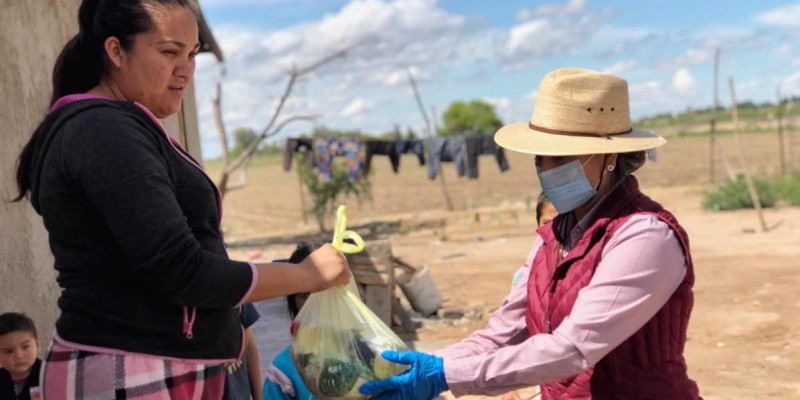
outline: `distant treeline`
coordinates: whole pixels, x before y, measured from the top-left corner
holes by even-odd
[[[738,102],[738,111],[740,120],[744,121],[763,120],[771,120],[781,116],[795,116],[800,115],[800,107],[794,104],[800,105],[800,96],[794,96],[781,101],[780,107],[774,102],[766,102],[757,104],[751,101]],[[663,113],[642,118],[636,122],[635,126],[647,129],[675,126],[702,124],[708,124],[713,116],[713,106],[697,109],[691,108],[679,113]],[[720,106],[717,115],[717,122],[732,120],[730,107]]]
[[[751,101],[739,102],[738,107],[739,117],[742,122],[767,121],[781,116],[792,117],[800,115],[800,95],[782,100],[780,108],[776,103],[766,102],[757,104]],[[712,118],[712,106],[697,109],[691,108],[679,113],[662,113],[642,118],[633,124],[638,128],[651,129],[709,124]],[[344,130],[323,126],[315,126],[311,131],[298,134],[298,136],[315,138],[324,137],[352,137],[393,140],[400,139],[416,139],[424,136],[410,127],[402,128],[399,125],[388,131],[378,134],[369,134],[360,130]],[[494,125],[482,129],[488,132],[496,130],[495,125],[503,125],[490,106],[484,107],[486,110],[481,109],[466,116],[453,112],[454,107],[461,103],[457,102],[447,110],[451,115],[445,114],[445,125],[462,126],[473,126],[477,123],[462,120],[470,118],[489,121]],[[256,138],[256,132],[251,127],[242,127],[234,130],[234,141],[231,153],[234,158]],[[281,155],[283,151],[283,140],[275,140],[263,144],[258,151],[259,156]],[[721,123],[731,120],[730,108],[721,106],[717,114],[717,121]],[[437,135],[444,136],[451,134],[444,126],[437,131]],[[687,131],[682,134],[696,133]],[[474,100],[471,104],[480,102]],[[720,133],[727,133],[723,129]]]

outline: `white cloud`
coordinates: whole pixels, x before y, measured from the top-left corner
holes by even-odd
[[[789,5],[772,9],[759,14],[756,16],[756,20],[764,24],[785,27],[800,27],[800,3]]]
[[[517,98],[501,97],[491,98],[483,98],[482,100],[494,106],[496,113],[503,123],[508,123],[527,120],[530,116],[533,105],[533,101],[529,94],[527,94]]]
[[[632,57],[643,46],[651,43],[659,38],[664,33],[659,33],[647,28],[629,27],[603,26],[592,36],[592,48],[596,49],[595,53],[598,57],[605,58]]]
[[[452,66],[492,57],[496,35],[474,29],[467,30],[466,17],[451,13],[438,6],[435,0],[352,0],[336,12],[328,14],[319,19],[268,32],[237,26],[214,27],[214,35],[225,53],[224,96],[224,118],[229,130],[241,126],[252,126],[258,130],[263,128],[283,90],[290,68],[303,67],[341,49],[346,49],[347,55],[306,76],[297,83],[279,121],[292,115],[321,115],[320,123],[345,128],[359,128],[374,115],[358,115],[358,106],[362,114],[377,102],[384,104],[406,100],[413,105],[413,97],[408,96],[406,71],[409,66],[420,86]],[[210,106],[215,83],[222,75],[220,65],[205,55],[198,59],[196,81],[201,134],[205,143],[213,143],[216,134]],[[369,128],[377,132],[391,128],[396,121],[385,117],[377,117]],[[303,124],[291,124],[282,135],[288,135],[308,126]],[[240,3],[247,2],[262,4],[255,0],[234,0]],[[353,98],[362,99],[362,104],[354,103]],[[352,113],[353,117],[343,115],[344,111]],[[207,154],[211,156],[218,154],[218,150]]]
[[[428,71],[424,71],[420,68],[416,66],[412,66],[407,68],[387,69],[380,70],[370,74],[366,79],[366,82],[381,86],[394,87],[409,84],[408,73],[410,72],[416,82],[419,84],[428,80],[431,79],[431,75]]]
[[[507,67],[513,69],[535,64],[543,58],[552,56],[569,54],[581,48],[585,48],[602,26],[611,17],[608,12],[603,11],[599,12],[582,12],[574,15],[570,14],[534,18],[521,23],[511,28],[507,37],[502,55]]]
[[[536,18],[548,17],[555,15],[571,15],[580,13],[586,11],[586,0],[568,0],[566,4],[562,5],[549,5],[551,4],[542,5],[535,9],[524,8],[517,13],[517,21],[525,21]]]
[[[800,72],[796,72],[784,78],[781,82],[781,89],[785,96],[800,95]]]
[[[496,111],[505,110],[510,107],[512,102],[509,98],[505,97],[501,97],[499,98],[483,98],[482,100],[490,104],[494,107]]]
[[[546,36],[548,32],[552,31],[549,20],[540,19],[527,22],[513,27],[510,32],[507,47],[508,53],[515,53],[538,47],[538,52],[543,53],[547,51],[545,46],[541,46],[534,38]]]
[[[641,98],[648,97],[659,94],[663,93],[663,85],[659,82],[654,80],[650,80],[639,84],[634,84],[629,86],[629,92],[632,102],[634,98]]]
[[[235,6],[269,6],[273,5],[297,3],[303,2],[307,3],[313,0],[199,0],[200,4],[202,8],[228,7]]]
[[[535,89],[543,72],[538,66],[551,68],[556,64],[578,64],[629,78],[632,113],[640,115],[681,110],[690,105],[700,107],[710,104],[709,95],[696,79],[706,80],[702,71],[691,67],[700,63],[711,64],[715,48],[722,48],[723,70],[735,70],[744,81],[752,73],[764,75],[762,87],[776,87],[783,76],[786,94],[797,93],[798,77],[774,73],[777,67],[765,65],[764,71],[752,72],[742,59],[760,49],[759,56],[780,55],[781,69],[789,62],[800,68],[794,29],[754,28],[746,24],[715,26],[700,24],[687,30],[665,30],[649,26],[613,25],[614,10],[581,0],[550,0],[548,4],[521,10],[514,26],[489,26],[484,19],[468,17],[449,10],[447,3],[430,0],[201,0],[203,5],[219,10],[231,4],[276,7],[309,6],[319,1],[342,6],[320,18],[270,31],[243,26],[214,26],[214,33],[226,56],[224,81],[225,121],[230,131],[242,125],[262,130],[282,92],[290,67],[307,65],[339,49],[346,49],[348,55],[299,80],[280,119],[295,115],[321,115],[320,124],[343,129],[359,129],[371,134],[390,130],[396,124],[418,128],[423,125],[407,80],[407,69],[411,70],[420,88],[426,108],[436,107],[441,112],[454,100],[483,98],[496,106],[498,114],[506,122],[528,119],[537,94]],[[210,104],[214,85],[222,74],[220,66],[209,55],[200,56],[196,78],[198,110],[203,144],[217,142]],[[308,124],[291,124],[278,139],[309,129]],[[742,100],[758,94],[743,89]],[[760,21],[775,21],[763,12]],[[505,92],[494,92],[496,87],[513,88]],[[508,79],[518,79],[519,85],[509,84]]]
[[[773,50],[773,54],[777,56],[781,56],[790,55],[792,52],[792,45],[788,43],[784,43]]]
[[[741,52],[764,46],[769,36],[767,32],[747,28],[715,27],[702,30],[690,35],[684,39],[690,47],[680,56],[661,58],[655,62],[656,67],[667,69],[674,69],[706,63],[713,62],[714,54],[718,48],[725,58],[727,53]]]
[[[661,60],[657,62],[657,66],[663,68],[670,69],[706,63],[714,59],[715,46],[710,46],[700,45],[702,46],[695,47],[688,50],[681,56]]]
[[[231,129],[244,125],[262,127],[281,93],[291,67],[307,65],[339,49],[346,49],[346,56],[305,77],[297,86],[283,116],[302,114],[322,115],[325,124],[354,124],[344,113],[356,112],[353,98],[379,101],[383,106],[405,102],[413,105],[413,96],[408,88],[406,70],[410,68],[422,91],[463,86],[463,82],[447,81],[451,69],[499,63],[508,68],[521,67],[552,54],[567,54],[584,45],[607,18],[607,14],[589,12],[583,0],[571,0],[560,6],[539,8],[534,19],[509,30],[483,27],[478,23],[468,23],[466,17],[445,10],[434,0],[352,0],[338,10],[319,19],[268,32],[232,26],[214,27],[214,33],[225,54],[225,122]],[[200,125],[204,137],[214,137],[214,126],[210,111],[210,99],[214,83],[222,75],[219,66],[210,61],[199,62],[196,79],[200,115],[208,116]],[[258,0],[233,0],[239,3],[261,4]],[[204,0],[203,5],[213,5],[222,0]],[[384,118],[383,123],[390,127],[395,121]],[[478,77],[481,71],[467,72],[472,77]],[[375,100],[373,93],[383,97]]]
[[[339,50],[347,50],[347,58],[325,68],[329,71],[340,73],[349,72],[378,75],[383,74],[385,79],[371,79],[370,83],[396,85],[399,79],[389,75],[410,65],[425,64],[439,65],[458,61],[463,57],[475,58],[475,47],[463,42],[469,41],[465,17],[450,13],[438,7],[435,0],[396,0],[389,2],[374,0],[353,0],[336,13],[326,15],[318,21],[308,22],[272,32],[258,32],[232,28],[215,29],[215,34],[219,40],[228,60],[230,75],[243,75],[263,81],[269,81],[283,76],[283,72],[296,65],[304,65]],[[477,49],[484,50],[489,46],[483,45]]]
[[[690,71],[686,68],[680,68],[674,73],[672,80],[672,87],[677,91],[682,94],[690,94],[694,92],[696,88],[696,82]]]
[[[676,100],[669,89],[656,80],[650,80],[639,83],[634,83],[629,86],[629,92],[631,116],[634,119],[644,115],[648,115],[666,110],[673,110],[677,107],[680,108],[681,104]]]
[[[341,112],[341,116],[349,118],[358,116],[373,108],[374,108],[374,104],[358,97],[348,104]]]
[[[618,62],[609,67],[602,70],[603,73],[607,74],[620,76],[626,74],[624,73],[628,71],[635,67],[637,64],[636,60],[632,59],[628,59],[630,60],[626,60]]]

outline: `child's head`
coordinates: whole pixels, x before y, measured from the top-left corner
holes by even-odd
[[[11,374],[12,379],[22,379],[27,378],[37,358],[37,354],[39,349],[38,336],[34,323],[29,317],[20,313],[11,312],[0,314],[0,366]]]
[[[536,211],[536,217],[538,226],[541,226],[553,219],[559,214],[547,196],[542,192],[539,197],[537,202]]]
[[[301,242],[294,251],[288,261],[289,263],[298,264],[311,254],[315,250],[322,246],[322,243]],[[303,293],[298,293],[286,296],[290,315],[294,319],[310,295],[307,291]]]

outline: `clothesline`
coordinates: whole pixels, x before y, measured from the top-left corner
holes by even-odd
[[[309,138],[288,138],[285,143],[283,165],[284,171],[290,171],[293,157],[296,153],[300,153],[311,167],[315,168],[323,179],[330,179],[332,171],[330,166],[337,157],[345,159],[350,179],[358,180],[368,173],[372,166],[373,158],[377,156],[388,157],[394,174],[399,173],[401,154],[416,154],[420,166],[427,165],[428,178],[432,180],[436,178],[443,163],[454,163],[458,177],[466,176],[470,179],[477,179],[479,175],[478,160],[480,156],[493,155],[501,172],[508,170],[509,166],[504,150],[496,145],[491,135],[471,134],[464,135],[423,139],[401,139],[393,140],[325,137],[313,139]]]

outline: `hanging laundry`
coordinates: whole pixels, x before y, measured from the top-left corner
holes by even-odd
[[[364,174],[368,173],[371,167],[372,157],[376,155],[383,155],[388,156],[394,173],[398,172],[400,160],[400,156],[397,150],[397,142],[393,140],[370,140],[365,143],[366,152],[364,164]]]
[[[309,165],[313,167],[315,162],[314,157],[313,139],[305,138],[287,138],[285,145],[283,159],[283,169],[287,172],[291,170],[292,160],[295,153],[303,153]]]
[[[494,155],[499,168],[501,172],[505,172],[509,167],[505,154],[504,149],[496,144],[492,135],[474,134],[469,134],[464,137],[466,152],[467,175],[469,179],[477,179],[479,176],[478,160],[481,155]]]
[[[330,181],[332,174],[332,164],[335,157],[340,156],[345,158],[349,178],[354,181],[360,180],[363,175],[362,163],[360,159],[361,144],[358,138],[324,138],[316,142],[316,155],[318,174],[326,181]]]
[[[396,140],[396,151],[398,155],[407,154],[415,154],[418,156],[419,164],[420,166],[425,165],[425,159],[423,147],[423,141],[416,139],[412,139],[408,140]]]
[[[428,149],[429,155],[428,172],[428,176],[431,180],[435,179],[439,171],[441,162],[451,162],[455,163],[458,176],[462,178],[465,174],[465,169],[463,151],[462,147],[463,143],[463,139],[460,135],[444,138],[436,137],[428,139]]]

